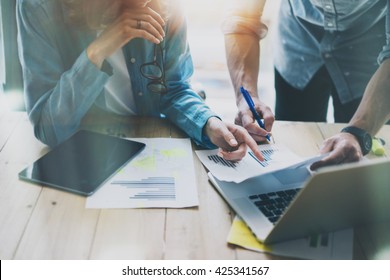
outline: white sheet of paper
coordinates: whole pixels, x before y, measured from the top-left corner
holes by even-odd
[[[94,194],[87,198],[86,208],[177,208],[197,206],[199,204],[196,186],[195,172],[190,139],[156,138],[131,138],[132,140],[145,143],[146,147],[141,153],[113,176]]]
[[[219,180],[239,183],[249,178],[269,172],[295,164],[301,161],[302,159],[289,150],[286,146],[271,144],[259,145],[265,160],[262,162],[255,158],[252,152],[248,150],[247,154],[240,162],[235,162],[227,161],[217,155],[219,149],[211,150],[201,150],[195,151],[202,164]]]

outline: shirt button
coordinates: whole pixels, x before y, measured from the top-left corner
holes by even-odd
[[[333,27],[333,23],[329,23],[331,22],[327,23],[328,28],[329,27]]]
[[[132,58],[130,59],[131,63],[135,63],[136,61],[136,59],[134,58]]]
[[[138,95],[141,96],[144,94],[141,92],[139,92]]]
[[[333,56],[329,53],[325,53],[324,56],[326,58],[330,58]]]
[[[328,4],[329,5],[325,5],[325,8],[329,10],[332,9],[332,6]]]

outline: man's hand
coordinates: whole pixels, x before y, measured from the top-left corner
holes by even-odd
[[[355,136],[351,134],[347,133],[340,133],[325,140],[322,147],[320,151],[322,154],[331,152],[330,154],[319,161],[312,164],[310,168],[313,170],[326,166],[339,164],[344,163],[359,161],[363,156],[359,143]]]
[[[238,102],[238,112],[235,121],[236,124],[244,127],[249,133],[255,141],[264,141],[271,130],[275,119],[274,115],[269,107],[263,103],[259,101],[258,97],[252,97],[255,104],[255,109],[264,120],[266,130],[262,129],[256,122],[254,117],[244,98],[241,98]]]
[[[205,131],[206,135],[210,138],[211,142],[216,145],[220,148],[219,153],[220,156],[227,160],[238,161],[242,159],[246,154],[247,150],[247,146],[252,150],[254,154],[259,160],[263,161],[264,159],[261,153],[258,148],[257,144],[254,140],[244,128],[240,126],[228,123],[226,123],[215,117],[210,117],[205,126]]]

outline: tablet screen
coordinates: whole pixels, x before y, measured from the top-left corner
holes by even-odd
[[[137,142],[85,130],[81,130],[76,133],[66,141],[57,146],[52,150],[19,173],[19,178],[28,181],[60,189],[87,196],[95,192],[97,188],[117,170],[129,161],[145,147],[145,144]]]

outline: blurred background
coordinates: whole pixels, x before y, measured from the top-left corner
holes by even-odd
[[[17,35],[15,16],[15,4],[16,0],[0,0],[0,112],[6,110],[24,110],[24,104],[22,96],[22,81],[21,70],[17,54],[16,33]]]
[[[226,63],[224,41],[220,26],[223,16],[226,0],[199,0],[195,1],[191,0],[181,0],[184,11],[186,13],[188,25],[188,38],[195,67],[195,71],[193,79],[193,85],[195,89],[203,89],[206,93],[206,101],[212,109],[226,120],[233,121],[236,112],[236,108],[233,89],[230,79]],[[261,42],[261,66],[258,85],[260,96],[264,102],[273,109],[275,103],[272,52],[272,41],[274,25],[277,19],[278,11],[280,0],[266,1],[265,10],[263,14],[263,20],[267,25],[269,29],[269,33]]]
[[[226,64],[224,42],[220,26],[222,19],[226,0],[180,0],[188,21],[188,37],[195,67],[195,71],[192,81],[195,89],[206,91],[206,101],[216,113],[220,114],[224,119],[232,121],[236,112],[234,95]],[[22,86],[21,71],[17,55],[15,11],[15,0],[1,0],[0,11],[0,110],[25,110],[22,96]],[[269,33],[261,43],[261,65],[259,81],[259,91],[262,99],[272,108],[274,107],[273,73],[272,58],[272,48],[273,26],[277,19],[277,12],[280,0],[267,1],[263,18],[269,28]]]

